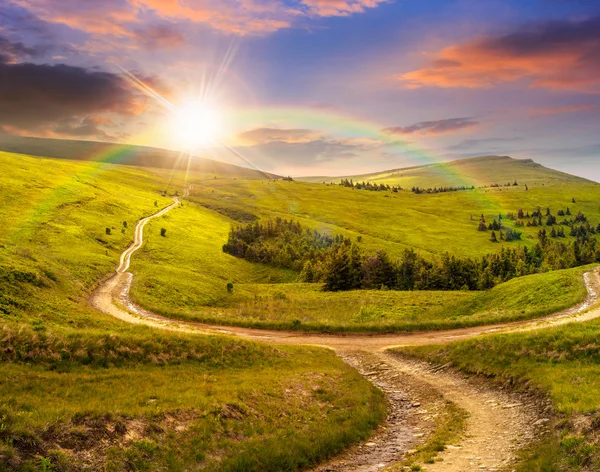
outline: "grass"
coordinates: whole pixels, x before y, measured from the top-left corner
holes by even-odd
[[[152,363],[126,361],[118,367],[98,367],[63,361],[59,366],[3,364],[0,385],[0,413],[4,412],[0,462],[16,463],[21,470],[34,469],[40,457],[50,457],[53,464],[59,463],[52,451],[74,449],[72,457],[62,458],[78,468],[88,466],[86,452],[91,452],[96,464],[91,469],[120,470],[189,470],[202,466],[207,470],[239,470],[235,464],[246,464],[242,470],[292,470],[332,455],[350,443],[367,436],[371,429],[386,416],[383,396],[332,353],[321,349],[274,349],[259,362],[245,360],[244,349],[228,353],[227,342],[222,342],[224,360],[220,365],[199,361],[164,362],[159,368]],[[321,440],[318,446],[307,447],[316,436]],[[100,440],[110,443],[109,450],[99,446]],[[272,450],[278,450],[278,457],[271,456]],[[118,424],[125,425],[119,434]],[[259,377],[260,389],[255,386]]]
[[[186,320],[240,326],[332,332],[382,331],[387,332],[454,328],[528,319],[558,311],[581,302],[586,296],[582,275],[586,268],[552,272],[514,279],[485,292],[388,291],[372,290],[341,292],[322,292],[320,284],[291,283],[298,276],[293,272],[250,263],[221,252],[221,246],[226,240],[230,222],[222,215],[193,204],[188,204],[170,213],[164,220],[149,223],[145,246],[133,260],[132,271],[136,274],[131,292],[134,300],[146,308],[170,317]],[[161,226],[167,229],[167,239],[159,236]],[[233,294],[226,289],[228,281],[234,284]]]
[[[531,332],[497,335],[453,343],[446,346],[434,346],[403,348],[401,352],[437,363],[450,363],[460,370],[472,374],[483,375],[500,383],[532,390],[551,399],[556,411],[553,434],[524,454],[523,463],[519,471],[597,470],[600,465],[600,438],[597,432],[600,421],[600,350],[597,339],[600,334],[600,321],[591,321]]]
[[[237,464],[254,464],[244,470],[284,470],[315,462],[366,436],[385,415],[384,397],[330,351],[310,348],[277,348],[225,337],[163,333],[143,327],[124,324],[89,308],[87,297],[98,281],[113,271],[124,248],[130,243],[136,221],[171,202],[161,195],[171,177],[167,171],[44,159],[0,153],[2,232],[0,238],[0,470],[189,470],[202,466],[209,470],[235,470]],[[288,274],[277,270],[248,268],[249,281],[287,280]],[[183,190],[182,176],[173,175],[169,192]],[[319,436],[322,446],[310,447],[311,438]],[[281,453],[271,458],[269,448],[277,446]],[[282,444],[279,432],[287,438]]]
[[[143,327],[126,325],[91,309],[86,300],[96,283],[115,269],[120,253],[130,243],[136,220],[171,202],[160,194],[168,186],[170,192],[183,191],[184,177],[164,170],[45,159],[0,152],[0,217],[4,225],[0,234],[0,318],[2,324],[0,378],[0,470],[68,470],[72,467],[113,470],[187,470],[202,466],[210,470],[290,470],[312,464],[364,436],[385,416],[383,397],[331,352],[314,348],[276,348],[227,338],[160,333]],[[225,322],[262,323],[274,327],[298,325],[307,329],[362,330],[417,329],[466,325],[535,316],[582,298],[581,273],[567,271],[525,278],[485,293],[436,293],[354,292],[346,294],[324,294],[314,286],[293,283],[297,274],[232,258],[220,252],[231,222],[279,216],[297,218],[310,227],[355,238],[360,236],[367,251],[382,248],[394,256],[410,246],[429,256],[451,249],[454,253],[475,256],[498,249],[469,217],[546,206],[582,211],[596,224],[599,185],[542,171],[542,184],[533,183],[528,191],[520,187],[434,195],[368,192],[310,183],[252,180],[211,173],[189,175],[193,186],[190,202],[148,226],[147,246],[133,258],[134,296],[144,305],[183,317],[210,316]],[[565,363],[564,384],[581,360]],[[581,370],[595,387],[593,363]],[[534,230],[525,228],[523,244],[531,245]],[[565,387],[564,398],[577,395],[578,390]],[[493,170],[494,161],[475,164]],[[523,169],[516,167],[512,171],[520,181]],[[234,284],[233,295],[226,292],[229,281]],[[579,444],[577,439],[566,438],[567,444]]]
[[[433,164],[346,177],[360,182],[364,181],[387,184],[391,186],[396,185],[409,189],[415,186],[427,188],[450,186],[469,186],[482,187],[494,184],[503,185],[517,180],[520,185],[537,186],[552,184],[558,184],[563,185],[567,182],[590,183],[584,179],[547,168],[530,160],[513,159],[507,156],[483,156],[478,158],[462,159],[445,163]],[[303,179],[310,182],[317,182],[330,181],[339,184],[339,179],[314,178]]]

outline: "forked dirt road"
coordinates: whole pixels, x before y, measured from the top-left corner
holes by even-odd
[[[450,401],[468,413],[465,435],[457,444],[451,444],[437,456],[440,460],[423,468],[432,472],[463,472],[473,470],[501,470],[507,468],[515,458],[515,452],[529,444],[546,426],[547,418],[543,418],[539,404],[488,386],[477,380],[469,380],[454,372],[398,357],[386,350],[393,347],[448,343],[454,341],[492,333],[526,331],[556,326],[572,322],[580,322],[600,317],[600,308],[595,307],[600,287],[600,278],[597,271],[584,274],[588,295],[584,302],[568,310],[536,320],[450,330],[384,335],[330,335],[218,326],[172,320],[150,312],[132,303],[128,295],[133,275],[128,271],[132,254],[143,245],[143,230],[148,221],[163,215],[181,203],[175,196],[174,203],[153,215],[139,221],[136,226],[134,242],[122,255],[116,273],[98,287],[90,297],[90,303],[98,310],[127,322],[167,330],[192,333],[233,335],[248,339],[276,344],[313,345],[331,348],[365,377],[383,390],[390,404],[388,419],[366,443],[352,447],[333,460],[315,469],[319,471],[356,471],[367,472],[388,469],[401,460],[412,449],[423,442],[434,429],[436,419],[443,412],[445,400]]]

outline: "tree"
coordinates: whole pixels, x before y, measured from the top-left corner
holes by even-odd
[[[127,229],[128,225],[127,221],[123,221],[123,222],[122,224],[125,229],[126,227]]]
[[[349,290],[359,288],[361,281],[361,255],[358,246],[349,242],[349,240],[345,240],[338,248],[329,255],[325,277],[325,283],[324,290],[331,291]]]
[[[572,203],[576,203],[576,202],[575,198],[572,198]]]
[[[491,234],[490,241],[493,242],[498,242],[495,231],[492,231]]]
[[[312,283],[316,281],[316,276],[315,271],[313,265],[309,259],[304,265],[304,266],[300,274],[300,278],[303,282]]]
[[[565,213],[565,215],[571,215],[571,211],[570,211],[569,207],[567,207]]]
[[[166,237],[166,232],[168,231],[164,228],[162,228],[161,227],[160,234],[162,237]]]
[[[106,235],[111,235],[111,229],[110,227],[106,227],[105,230]]]
[[[228,293],[233,293],[234,286],[232,282],[228,282],[226,286],[226,287]]]
[[[397,273],[396,268],[389,258],[386,252],[382,250],[378,250],[374,256],[370,256],[365,259],[362,264],[362,269],[361,288],[378,288],[385,287],[391,289],[396,288],[397,284]]]

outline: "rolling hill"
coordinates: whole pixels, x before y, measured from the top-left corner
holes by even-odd
[[[91,161],[98,161],[125,165],[183,170],[187,170],[188,160],[180,152],[157,148],[122,144],[101,142],[16,136],[5,133],[0,133],[0,150],[15,153],[60,159]],[[190,162],[189,170],[202,173],[213,173],[219,175],[234,175],[245,178],[252,179],[279,178],[277,175],[196,156]]]
[[[585,179],[544,167],[530,159],[515,159],[508,156],[482,156],[457,160],[445,163],[437,163],[425,165],[394,169],[374,173],[333,177],[302,177],[297,180],[309,182],[321,182],[339,183],[340,179],[352,179],[356,182],[368,182],[406,188],[417,186],[422,188],[452,186],[468,186],[483,187],[495,184],[503,185],[510,182],[512,184],[516,178],[520,184],[543,185],[568,182],[590,182]]]

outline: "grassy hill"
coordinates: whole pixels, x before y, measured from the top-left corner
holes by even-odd
[[[10,134],[0,132],[0,150],[8,152],[51,158],[87,161],[95,161],[136,166],[162,168],[183,171],[188,170],[188,156],[179,152],[157,148],[113,143],[15,136]],[[200,157],[194,156],[189,162],[189,170],[202,173],[211,173],[219,175],[234,175],[239,177],[265,179],[278,177],[276,175]]]
[[[531,227],[516,228],[522,235],[521,241],[510,243],[494,243],[490,241],[490,232],[476,231],[481,214],[488,223],[510,212],[516,214],[519,208],[531,213],[538,207],[551,209],[554,214],[569,207],[574,216],[581,210],[593,225],[600,223],[600,184],[508,158],[475,159],[473,166],[494,176],[500,167],[507,181],[530,182],[508,187],[497,187],[433,194],[416,194],[407,189],[399,192],[358,190],[334,185],[279,181],[275,182],[223,179],[212,182],[205,180],[196,182],[189,200],[207,208],[215,210],[235,221],[251,221],[256,218],[293,217],[305,225],[328,233],[342,233],[353,239],[360,235],[364,247],[369,250],[384,249],[393,255],[397,255],[410,246],[426,255],[440,254],[446,251],[459,255],[479,256],[496,251],[505,244],[530,246],[536,242],[539,228]],[[437,168],[431,166],[420,168],[423,178],[433,179]],[[514,229],[515,222],[504,218],[503,225]],[[417,183],[423,185],[424,179]]]
[[[131,242],[135,221],[170,203],[170,198],[161,196],[170,179],[169,193],[183,190],[183,175],[163,170],[31,157],[0,152],[0,219],[3,225],[0,234],[0,470],[30,471],[47,470],[236,470],[275,471],[314,463],[366,435],[386,415],[383,396],[333,353],[322,349],[276,348],[226,337],[172,334],[126,324],[94,311],[86,301],[92,288],[115,269],[121,251]],[[269,267],[262,273],[248,275],[250,281],[285,280],[287,273]]]
[[[295,284],[295,271],[256,264],[224,254],[221,249],[232,224],[278,217],[292,218],[309,227],[359,240],[366,251],[385,249],[394,257],[410,246],[429,258],[444,253],[477,256],[509,246],[534,244],[536,228],[524,228],[521,242],[490,243],[488,232],[479,232],[471,215],[485,214],[487,219],[522,207],[530,211],[538,206],[584,212],[595,225],[600,221],[600,185],[572,177],[543,180],[548,170],[526,167],[531,185],[420,195],[409,192],[374,192],[321,184],[250,178],[246,175],[196,171],[187,174],[166,169],[36,157],[0,152],[0,321],[0,464],[7,470],[91,469],[134,470],[153,464],[150,470],[278,470],[310,464],[367,434],[385,415],[383,397],[332,353],[320,349],[276,348],[224,337],[168,334],[125,324],[91,310],[86,299],[97,283],[113,271],[122,250],[130,243],[135,222],[171,202],[162,192],[175,193],[190,185],[192,192],[181,207],[147,226],[146,245],[133,259],[132,269],[136,274],[132,294],[140,304],[174,317],[240,324],[337,330],[405,330],[476,324],[538,316],[582,299],[581,268],[516,279],[486,292],[394,292],[377,290],[325,295],[316,284]],[[519,182],[524,171],[517,161],[501,161]],[[225,289],[230,280],[234,283],[233,295]]]
[[[448,162],[388,170],[380,172],[336,177],[303,177],[298,180],[309,182],[326,182],[339,183],[341,177],[360,182],[384,183],[392,186],[396,185],[409,189],[415,186],[424,188],[450,186],[469,186],[482,187],[497,184],[503,185],[510,182],[512,184],[516,179],[521,185],[538,186],[569,182],[579,183],[590,182],[585,179],[547,168],[529,159],[514,159],[508,156],[484,156],[474,158],[462,159]]]

